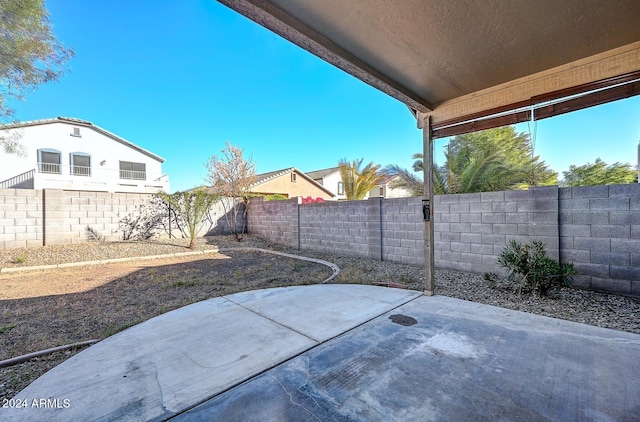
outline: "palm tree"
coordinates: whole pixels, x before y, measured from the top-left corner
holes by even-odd
[[[408,170],[397,165],[388,165],[384,170],[386,174],[399,176],[398,178],[391,182],[390,187],[393,189],[403,189],[411,193],[411,196],[423,196],[424,184],[421,178],[412,173]]]
[[[433,189],[435,194],[483,192],[525,188],[530,185],[548,185],[556,183],[557,174],[548,168],[546,164],[533,154],[533,146],[527,134],[517,134],[512,126],[498,128],[457,136],[450,141],[445,152],[445,163],[441,166],[433,165]],[[418,196],[422,194],[417,187],[420,179],[398,166],[390,165],[386,170],[401,177],[402,181],[394,182],[391,187],[407,187]],[[412,167],[415,172],[422,172],[424,167],[423,154],[417,153],[411,157],[415,160]]]
[[[339,161],[339,169],[344,187],[344,190],[347,200],[359,200],[364,198],[368,192],[376,186],[381,180],[383,176],[380,170],[380,166],[371,162],[361,169],[363,159],[358,160],[354,160],[350,163],[345,158]]]

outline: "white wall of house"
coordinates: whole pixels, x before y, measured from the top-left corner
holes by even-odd
[[[25,156],[3,154],[0,160],[0,182],[35,169],[32,189],[90,190],[94,191],[152,193],[160,191],[169,191],[169,183],[168,176],[162,174],[162,162],[160,157],[141,151],[134,146],[113,138],[92,127],[65,121],[58,121],[50,123],[46,123],[2,130],[2,136],[12,136],[19,135],[19,142],[24,148]],[[44,149],[60,152],[60,166],[38,165],[40,158],[38,151]],[[121,172],[120,161],[144,164],[145,173]],[[89,156],[90,166],[86,168],[87,160],[85,156]]]
[[[342,193],[339,194],[338,183],[343,183],[339,172],[337,171],[324,176],[322,180],[322,185],[331,192],[337,196],[333,200],[345,200],[346,198],[344,193],[344,189],[342,189]]]
[[[364,199],[381,197],[384,198],[401,198],[410,197],[412,193],[407,190],[398,188],[391,188],[390,185],[392,181],[388,183],[378,185],[372,189],[365,195]],[[347,200],[343,190],[340,195],[338,189],[338,184],[343,182],[342,181],[340,173],[338,170],[327,174],[322,178],[321,184],[337,196],[333,199],[340,200]]]
[[[391,188],[389,183],[386,184],[378,185],[371,190],[368,194],[368,197],[372,198],[376,197],[389,198],[403,198],[412,196],[410,192],[405,189],[399,188]]]

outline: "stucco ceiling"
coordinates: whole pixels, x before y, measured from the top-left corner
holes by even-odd
[[[242,14],[421,112],[429,114],[442,121],[516,103],[531,97],[640,70],[640,0],[316,0],[218,0]]]

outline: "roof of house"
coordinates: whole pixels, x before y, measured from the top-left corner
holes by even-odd
[[[400,176],[393,174],[384,174],[380,180],[377,185],[385,185],[391,182]]]
[[[333,197],[336,195],[317,182],[307,174],[293,167],[283,169],[265,173],[259,174],[255,176],[255,181],[250,188],[252,189],[259,185],[275,179],[284,175],[289,174],[295,172],[308,181],[312,184],[316,186],[326,192]]]
[[[160,162],[164,162],[165,159],[112,133],[88,121],[80,119],[68,117],[55,117],[57,118],[52,118],[10,123],[8,124],[0,125],[0,130],[26,127],[57,123],[64,123],[79,126],[87,127],[120,143],[138,151]]]
[[[322,169],[314,171],[306,172],[306,175],[314,179],[319,179],[323,178],[328,175],[339,171],[339,167],[334,167],[330,168]]]

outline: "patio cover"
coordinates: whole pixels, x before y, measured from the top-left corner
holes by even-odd
[[[425,199],[432,201],[431,168],[433,139],[552,116],[640,94],[640,0],[288,0],[218,0],[234,10],[407,105],[416,118],[418,126],[424,129]],[[433,294],[433,218],[425,223],[426,294]]]
[[[505,112],[512,117],[483,124],[496,126],[529,120],[531,106],[545,106],[537,114],[536,119],[640,93],[640,2],[636,0],[403,0],[218,0],[224,4],[334,65],[403,102],[414,111],[431,114],[435,137],[451,135],[452,130],[441,132],[442,128]],[[623,83],[624,88],[584,100],[549,108],[549,101]],[[456,128],[459,133],[482,128],[477,125]],[[520,114],[507,113],[514,110],[526,111]]]

